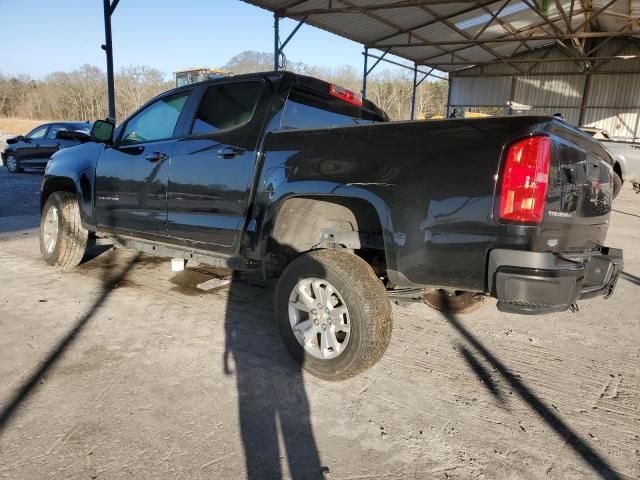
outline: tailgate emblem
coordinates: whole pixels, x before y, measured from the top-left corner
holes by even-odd
[[[573,217],[573,213],[568,212],[556,211],[548,211],[549,216],[556,217],[567,218],[571,218]]]

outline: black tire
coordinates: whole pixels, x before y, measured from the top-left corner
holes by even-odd
[[[42,211],[40,226],[40,249],[42,257],[48,265],[55,266],[63,270],[68,270],[78,265],[85,254],[88,237],[88,231],[82,227],[79,207],[75,195],[68,192],[55,192],[49,196]],[[49,221],[57,226],[54,243],[50,245],[50,239],[45,232],[45,226]],[[49,214],[50,210],[56,208],[57,212],[54,219],[53,214]]]
[[[335,250],[318,250],[299,256],[288,265],[280,276],[276,291],[276,319],[280,333],[289,351],[297,362],[310,373],[325,380],[336,381],[347,379],[356,375],[374,365],[383,355],[389,344],[392,331],[392,316],[391,305],[387,298],[385,287],[368,264],[364,260],[352,253]],[[297,340],[289,321],[289,299],[298,282],[307,278],[317,278],[329,282],[341,296],[348,311],[350,323],[350,337],[344,349],[337,357],[328,359],[319,359],[308,353]]]
[[[442,312],[456,314],[467,314],[479,309],[484,305],[485,297],[475,292],[446,290],[442,289],[434,289],[423,294],[421,298],[430,307]]]
[[[614,199],[616,198],[621,190],[623,185],[623,181],[621,177],[617,174],[619,173],[614,173],[613,178],[613,195]]]
[[[19,166],[19,162],[16,156],[14,155],[10,154],[6,156],[5,163],[6,167],[7,165],[7,170],[11,173],[19,173],[23,171],[23,169]]]

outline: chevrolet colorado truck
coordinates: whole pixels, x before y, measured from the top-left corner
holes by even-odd
[[[623,264],[622,251],[604,246],[613,196],[611,157],[597,141],[565,123],[549,117],[523,117],[391,122],[383,111],[349,90],[307,76],[273,72],[218,79],[175,89],[154,98],[116,128],[110,121],[96,121],[91,129],[92,142],[57,152],[48,163],[42,185],[40,243],[42,255],[47,264],[68,270],[81,262],[88,243],[95,238],[108,238],[125,247],[172,258],[192,260],[276,278],[275,315],[279,331],[293,357],[312,374],[328,380],[341,380],[359,373],[379,360],[388,346],[392,329],[391,301],[423,301],[445,312],[461,313],[478,307],[486,296],[496,297],[498,310],[528,315],[569,310],[579,299],[611,295]]]

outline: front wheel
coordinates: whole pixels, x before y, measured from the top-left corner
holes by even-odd
[[[392,314],[385,288],[372,269],[364,260],[351,253],[334,250],[318,250],[297,257],[284,270],[279,280],[276,292],[276,319],[280,333],[290,353],[305,370],[322,379],[334,381],[343,380],[354,376],[375,364],[384,354],[390,341],[392,329]]]
[[[19,166],[19,164],[17,158],[13,155],[8,155],[6,158],[6,164],[7,168],[10,173],[18,173],[22,171],[22,170]]]
[[[78,265],[81,261],[85,253],[88,237],[88,231],[82,227],[79,208],[76,196],[68,192],[55,192],[49,196],[42,211],[40,227],[40,248],[41,254],[46,263],[52,266],[56,266],[64,270],[68,270]]]

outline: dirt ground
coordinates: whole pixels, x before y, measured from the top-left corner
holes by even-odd
[[[640,197],[626,186],[616,203],[607,243],[625,249],[625,271],[614,298],[580,302],[580,312],[531,317],[500,314],[492,303],[469,316],[445,316],[422,305],[394,309],[394,336],[386,356],[377,366],[356,378],[342,383],[323,382],[301,372],[291,361],[279,339],[273,322],[272,289],[238,281],[206,293],[196,286],[219,273],[197,265],[180,274],[171,273],[168,261],[117,250],[102,252],[71,273],[61,273],[44,265],[39,257],[37,235],[38,175],[12,175],[0,170],[0,478],[22,479],[213,478],[440,479],[535,479],[640,478]]]
[[[50,121],[44,120],[25,119],[15,118],[0,118],[0,132],[4,132],[8,134],[18,135],[27,133],[35,127],[44,123],[48,123]]]

